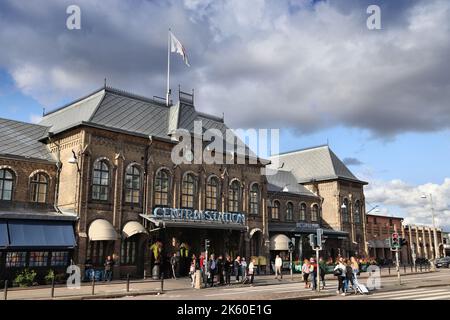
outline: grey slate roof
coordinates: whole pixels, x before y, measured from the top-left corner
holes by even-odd
[[[22,157],[41,160],[51,161],[55,161],[46,145],[40,142],[39,139],[44,138],[48,133],[49,128],[45,126],[4,119],[0,119],[0,135],[1,139],[0,148],[0,155],[7,156]]]
[[[276,174],[272,175],[267,175],[266,177],[268,181],[268,192],[278,192],[283,193],[284,186],[286,186],[289,193],[294,194],[314,197],[318,197],[315,194],[302,185],[298,183],[294,175],[290,171],[278,170]]]
[[[298,182],[303,183],[308,182],[314,179],[318,181],[337,179],[345,179],[366,184],[366,182],[359,180],[345,165],[327,145],[321,146],[278,155],[280,164],[284,164],[283,169],[291,170]],[[277,156],[273,156],[272,160]]]

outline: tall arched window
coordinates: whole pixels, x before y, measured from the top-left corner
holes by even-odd
[[[259,201],[260,197],[259,188],[258,184],[254,183],[251,188],[250,191],[250,214],[259,214]]]
[[[311,208],[311,221],[316,222],[319,220],[319,206],[317,204],[313,204],[313,206]]]
[[[239,181],[235,180],[231,183],[231,184],[229,188],[229,211],[232,212],[238,212],[240,207],[240,192],[241,190]]]
[[[356,224],[360,224],[361,222],[361,203],[358,199],[355,203],[354,214],[354,221]]]
[[[218,211],[219,203],[219,182],[218,178],[213,176],[208,179],[206,189],[206,209],[212,211]]]
[[[106,160],[95,161],[94,170],[92,190],[92,199],[95,200],[107,201],[109,197],[110,174],[109,170],[109,166]]]
[[[300,220],[302,221],[306,221],[306,215],[307,207],[305,203],[301,203],[300,206]]]
[[[36,173],[31,179],[30,183],[31,193],[31,201],[41,203],[45,203],[47,199],[48,181],[47,175],[43,173]]]
[[[13,185],[14,177],[13,173],[9,170],[7,169],[3,169],[1,170],[0,171],[0,200],[5,200],[9,201],[12,200]]]
[[[271,208],[271,218],[274,219],[279,219],[280,202],[276,200],[275,200]]]
[[[132,204],[140,204],[141,182],[141,173],[139,169],[136,165],[132,165],[127,168],[125,178],[125,202]]]
[[[349,222],[349,217],[348,213],[349,207],[349,203],[348,199],[344,199],[343,204],[341,207],[342,219],[342,220],[344,223]]]
[[[157,206],[168,206],[169,201],[168,197],[169,191],[169,175],[167,171],[165,170],[159,170],[156,175],[155,178],[154,194],[155,204]]]
[[[181,202],[181,206],[184,208],[194,208],[194,196],[196,188],[196,179],[194,175],[190,173],[189,173],[185,175],[184,175],[182,183],[182,191],[181,193],[182,197]]]
[[[288,221],[292,221],[293,219],[293,215],[294,207],[292,202],[288,202],[286,206],[286,220]]]

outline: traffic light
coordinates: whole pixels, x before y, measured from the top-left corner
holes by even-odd
[[[317,242],[316,235],[314,234],[310,234],[309,237],[310,246],[313,248],[316,248],[317,246]]]
[[[210,246],[210,242],[209,239],[205,239],[205,248],[207,251]]]
[[[407,240],[404,238],[400,238],[400,246],[402,247],[406,245],[407,245]]]
[[[400,245],[400,241],[399,234],[397,233],[393,233],[391,239],[391,248],[395,249],[399,249],[401,247]]]
[[[289,252],[295,251],[294,250],[294,245],[292,241],[289,241],[288,246]]]

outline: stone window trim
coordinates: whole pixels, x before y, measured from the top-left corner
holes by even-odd
[[[249,203],[249,214],[254,215],[259,215],[259,213],[261,206],[261,190],[260,183],[256,181],[252,182],[251,182],[249,186],[249,195],[248,199]],[[257,197],[256,202],[252,201],[252,193],[254,193],[253,187],[256,186],[257,188]],[[255,204],[257,208],[256,213],[252,212],[252,209]]]
[[[320,215],[321,208],[319,204],[317,203],[312,203],[310,207],[311,213],[311,221],[314,222],[319,222],[321,219],[321,213]],[[317,207],[317,211],[315,212],[314,206],[315,207]],[[314,218],[314,214],[316,214],[316,215]]]
[[[299,221],[307,221],[307,209],[308,207],[306,202],[302,201],[299,205]],[[303,207],[304,209],[304,213],[302,212]]]
[[[173,177],[174,177],[173,172],[169,167],[164,166],[160,166],[155,170],[153,180],[152,190],[153,195],[152,199],[153,203],[153,207],[169,207],[171,204],[172,199],[171,196],[172,195]],[[165,172],[167,176],[168,182],[167,200],[167,204],[156,204],[156,195],[158,191],[161,195],[165,193],[165,192],[156,190],[156,182],[158,178],[158,174],[161,172]]]
[[[205,207],[207,210],[214,211],[220,211],[222,199],[222,181],[218,175],[214,174],[209,174],[206,179],[205,194]],[[217,182],[216,206],[216,208],[208,207],[208,199],[213,199],[213,197],[208,197],[208,190],[209,184],[212,179],[215,179]]]
[[[280,212],[279,212],[281,208],[281,202],[279,199],[275,199],[269,203],[270,219],[272,220],[279,221],[280,219]],[[273,208],[277,208],[277,217],[274,217],[273,212],[274,212]],[[277,205],[279,206],[275,206],[275,203],[279,204]]]
[[[294,221],[294,203],[291,201],[287,201],[286,204],[286,209],[285,211],[286,215],[286,219],[285,220],[290,222]],[[292,211],[290,213],[287,211],[291,209]]]
[[[2,165],[0,166],[0,170],[10,171],[9,172],[11,173],[12,177],[12,184],[11,195],[11,199],[7,200],[6,199],[4,200],[2,199],[3,195],[1,193],[0,196],[0,201],[14,201],[15,197],[16,183],[17,185],[18,178],[18,174],[16,170],[12,167],[8,165]]]
[[[108,157],[99,157],[93,161],[92,170],[92,177],[90,183],[91,192],[90,193],[90,198],[92,202],[103,203],[110,204],[112,200],[112,196],[111,195],[112,189],[113,171],[115,167]],[[108,168],[108,185],[104,186],[107,187],[107,200],[95,199],[93,196],[93,190],[95,185],[96,187],[96,184],[94,184],[94,180],[95,164],[102,162],[106,164]]]
[[[36,170],[30,175],[29,180],[29,193],[30,201],[37,203],[47,203],[49,199],[51,178],[47,171],[43,170]],[[45,198],[43,202],[37,201],[35,192],[39,192],[39,189],[45,186]],[[37,181],[33,181],[34,178],[39,175],[43,175],[44,176],[46,180],[45,182]]]
[[[189,170],[183,173],[181,181],[181,190],[180,194],[181,198],[180,200],[181,208],[189,209],[193,209],[197,207],[198,200],[196,199],[196,195],[198,195],[198,193],[199,185],[198,187],[199,178],[198,174],[193,171]],[[182,189],[185,181],[188,177],[189,176],[193,177],[193,192],[192,194],[185,192],[186,190]],[[183,204],[183,200],[184,196],[188,197],[192,197],[192,206],[184,205]]]
[[[243,189],[243,185],[241,181],[237,178],[234,178],[229,181],[228,196],[228,211],[233,212],[238,212],[241,210],[242,206],[242,202],[243,194],[242,196]],[[232,188],[234,186],[238,186],[237,195],[237,200],[234,196],[234,192]],[[237,209],[235,210],[232,209]]]
[[[130,162],[125,168],[125,169],[123,177],[124,184],[123,182],[123,187],[124,195],[123,193],[124,204],[128,206],[134,207],[135,206],[142,206],[143,200],[143,196],[144,174],[144,168],[140,163],[136,162]],[[137,202],[132,202],[126,201],[126,196],[127,190],[136,190],[138,189],[127,188],[126,182],[127,174],[128,170],[132,168],[136,167],[139,172],[140,181],[139,182],[139,201]]]

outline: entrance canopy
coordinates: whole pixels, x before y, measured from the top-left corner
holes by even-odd
[[[90,242],[91,241],[114,241],[118,239],[118,235],[115,230],[111,223],[104,219],[97,219],[92,222],[89,228],[88,234]]]
[[[276,235],[271,237],[270,240],[270,250],[282,251],[286,251],[289,249],[289,245],[288,245],[291,240],[286,235],[282,234],[278,234]]]
[[[6,221],[0,221],[0,248],[7,247],[9,244],[9,239],[8,234],[7,225]]]
[[[131,221],[127,223],[126,223],[124,227],[123,226],[122,234],[123,238],[128,238],[140,233],[147,234],[149,234],[148,233],[144,227],[139,222],[135,221]]]
[[[155,226],[164,228],[169,227],[191,228],[210,229],[235,230],[245,231],[249,228],[244,225],[238,224],[221,222],[209,221],[192,221],[170,220],[165,220],[157,219],[152,216],[148,215],[141,215],[140,216],[146,219],[154,224]]]

